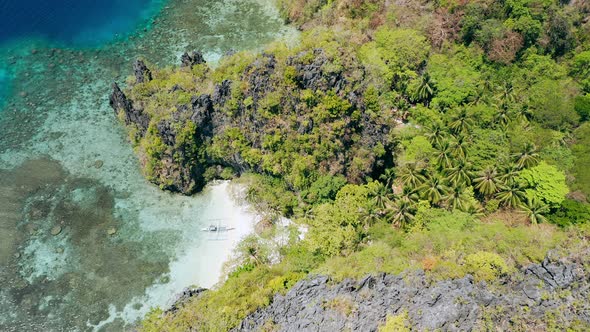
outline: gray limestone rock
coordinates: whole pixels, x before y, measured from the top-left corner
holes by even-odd
[[[272,322],[278,331],[377,331],[379,326],[385,323],[387,316],[407,311],[413,329],[419,331],[471,331],[480,328],[486,311],[501,312],[492,316],[494,326],[501,330],[511,330],[511,323],[519,317],[527,321],[542,321],[549,312],[559,312],[563,321],[570,322],[578,320],[590,325],[590,304],[587,300],[589,289],[588,278],[584,276],[582,264],[569,261],[552,259],[548,256],[541,264],[534,264],[525,268],[514,276],[508,277],[492,288],[483,282],[476,283],[470,275],[463,278],[430,283],[422,271],[408,273],[398,276],[383,274],[368,276],[359,281],[347,280],[334,284],[327,276],[312,276],[298,283],[285,295],[276,294],[269,307],[261,308],[244,319],[233,331],[257,331],[268,322]],[[576,310],[564,310],[575,306]]]

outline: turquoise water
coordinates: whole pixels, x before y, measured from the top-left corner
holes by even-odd
[[[67,45],[86,46],[96,46],[109,41],[120,35],[125,35],[134,30],[139,23],[155,14],[160,8],[163,0],[60,0],[56,1],[36,0],[0,0],[0,45],[11,41],[25,38],[42,39]]]
[[[180,55],[187,50],[202,50],[207,61],[213,61],[229,50],[257,49],[272,41],[297,35],[285,26],[268,0],[169,0],[150,18],[136,19],[134,28],[110,39],[97,36],[98,45],[76,44],[80,37],[75,32],[71,38],[20,38],[0,47],[1,89],[6,90],[6,76],[11,81],[0,118],[0,331],[119,331],[128,328],[153,306],[166,306],[177,292],[190,285],[212,286],[220,275],[221,265],[238,238],[238,232],[227,242],[207,242],[199,230],[213,218],[225,218],[242,230],[252,217],[233,202],[231,189],[225,185],[214,187],[195,197],[184,197],[164,193],[144,179],[126,134],[108,105],[108,96],[113,80],[123,83],[131,73],[132,61],[139,56],[159,65],[178,65]],[[132,16],[136,18],[146,14],[142,8]]]
[[[11,81],[8,70],[0,67],[0,110],[1,110],[3,106],[10,91],[10,81]]]
[[[39,44],[44,45],[57,45],[61,48],[97,48],[116,39],[123,39],[140,27],[147,29],[151,26],[150,18],[154,17],[162,8],[166,0],[62,0],[56,1],[34,0],[0,0],[0,53],[14,51],[28,44],[28,40],[33,41],[29,45]],[[9,69],[13,64],[13,60],[9,58],[0,58],[0,111],[5,105],[11,91],[13,77],[9,73]]]

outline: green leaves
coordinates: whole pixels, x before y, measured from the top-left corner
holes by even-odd
[[[530,107],[532,111],[533,118],[542,125],[547,128],[558,130],[568,129],[576,125],[579,120],[579,116],[574,110],[574,100],[576,95],[578,95],[578,89],[572,81],[568,80],[557,81],[553,80],[544,80],[534,85],[530,88]]]
[[[525,193],[522,188],[520,184],[514,181],[500,186],[500,191],[496,194],[496,198],[505,206],[510,208],[514,208],[518,207],[522,203],[525,198]]]
[[[440,177],[436,175],[434,175],[427,180],[419,189],[422,194],[422,196],[434,204],[439,203],[448,192],[448,187],[444,184],[444,180]]]
[[[371,191],[369,186],[345,185],[338,193],[336,199],[333,203],[325,203],[317,206],[314,210],[314,217],[306,220],[311,226],[307,240],[311,248],[319,254],[328,257],[349,253],[355,250],[357,246],[363,238],[364,230],[363,217],[371,213],[373,206],[370,198]]]
[[[527,196],[531,199],[536,199],[552,207],[556,207],[560,205],[569,191],[566,181],[565,174],[556,167],[545,162],[541,162],[537,166],[522,171],[518,177],[518,181],[520,181],[527,185]]]
[[[475,184],[475,189],[476,189],[485,196],[489,197],[494,194],[498,191],[501,185],[499,175],[497,169],[494,167],[489,167],[484,170],[480,172],[478,177],[473,180]]]
[[[573,174],[575,178],[573,184],[573,189],[580,190],[586,195],[590,195],[590,173],[588,170],[588,165],[590,165],[590,123],[585,123],[577,129],[574,133],[577,142],[571,147],[575,159],[573,170]]]
[[[400,70],[405,69],[416,70],[426,59],[430,50],[430,47],[425,37],[415,30],[405,29],[399,29],[391,30],[387,28],[381,28],[375,34],[375,44],[381,57],[389,66],[393,70]]]
[[[513,154],[513,158],[514,158],[517,166],[522,169],[525,168],[530,168],[538,164],[540,159],[539,160],[539,155],[535,146],[530,143],[526,143],[519,153]]]
[[[481,83],[481,72],[473,65],[480,61],[475,53],[463,47],[455,47],[452,54],[434,54],[430,57],[427,69],[431,77],[436,83],[437,92],[431,102],[432,107],[442,110],[446,110],[457,106],[464,105],[475,100],[479,94],[479,86]]]
[[[397,29],[393,30],[386,28],[381,28],[375,32],[375,41],[366,43],[360,48],[358,54],[363,64],[368,70],[372,79],[377,86],[386,87],[390,87],[394,81],[394,77],[404,77],[417,76],[415,72],[426,60],[430,51],[430,47],[425,37],[415,30],[403,29]],[[432,82],[429,77],[423,77],[420,85],[419,92],[421,100],[429,98],[433,91]],[[402,80],[404,83],[408,80]]]
[[[527,197],[526,202],[519,205],[519,207],[523,213],[525,213],[527,217],[532,224],[536,224],[547,221],[545,214],[549,213],[550,211],[549,205],[544,203],[535,197]]]

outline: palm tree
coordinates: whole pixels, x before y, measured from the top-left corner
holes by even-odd
[[[517,119],[525,123],[528,123],[530,120],[532,116],[532,113],[528,107],[522,106],[515,110],[514,112]]]
[[[392,189],[394,180],[395,178],[395,172],[394,168],[388,168],[386,169],[385,169],[384,173],[379,176],[380,180],[384,181],[385,186],[389,189]]]
[[[375,206],[378,210],[379,211],[384,211],[389,201],[389,196],[388,188],[380,182],[377,182],[374,189],[371,192],[372,200]]]
[[[410,223],[414,220],[416,211],[415,207],[411,204],[401,200],[397,200],[394,204],[387,217],[392,220],[392,224],[397,227],[400,228],[404,227]]]
[[[512,104],[515,102],[515,97],[514,90],[511,83],[506,81],[502,83],[504,84],[500,84],[497,90],[500,92],[496,94],[495,98],[501,102],[502,103],[507,105]]]
[[[445,128],[441,123],[437,121],[433,121],[431,125],[427,127],[426,128],[427,132],[425,134],[429,141],[433,146],[439,146],[443,141],[446,134],[446,132]]]
[[[446,169],[451,167],[452,165],[451,161],[453,154],[453,148],[449,142],[448,141],[444,141],[439,144],[435,153],[436,160],[436,164],[442,169]]]
[[[449,128],[456,134],[464,132],[468,132],[472,125],[473,125],[473,121],[470,117],[466,109],[462,108],[457,115],[452,118],[449,124]]]
[[[410,163],[404,166],[406,167],[401,168],[399,173],[399,177],[403,184],[412,188],[416,188],[426,180],[423,174],[424,170],[419,168],[416,163]]]
[[[453,136],[453,142],[452,144],[453,152],[456,157],[465,158],[467,154],[466,147],[467,139],[462,135],[455,135],[457,136]]]
[[[521,152],[513,154],[516,164],[520,169],[534,167],[539,163],[539,155],[534,145],[530,143],[526,143]]]
[[[468,162],[467,162],[465,158],[458,158],[454,166],[448,170],[447,180],[456,186],[461,185],[471,185],[471,173],[469,170],[470,166]]]
[[[475,217],[481,217],[485,215],[484,210],[479,204],[468,204],[467,208],[464,210],[463,211]]]
[[[308,206],[304,208],[303,213],[303,218],[306,219],[313,219],[315,216],[315,212],[312,206]]]
[[[520,168],[515,164],[511,163],[509,163],[502,171],[503,174],[499,177],[505,184],[514,182],[515,178],[517,177],[520,172]]]
[[[500,201],[500,203],[510,208],[516,207],[520,205],[524,198],[525,194],[519,184],[515,181],[512,181],[504,185],[500,186],[500,191],[496,194],[496,198]]]
[[[256,189],[252,186],[246,190],[245,199],[247,202],[252,203],[257,203],[259,200],[259,194]]]
[[[543,203],[539,200],[535,198],[527,198],[526,202],[519,205],[523,213],[525,213],[532,224],[537,224],[541,222],[546,222],[546,217],[542,215],[550,211],[549,206]]]
[[[443,183],[443,182],[439,176],[433,176],[428,179],[419,189],[423,194],[423,198],[424,197],[434,204],[438,204],[447,193],[447,187]]]
[[[469,202],[464,193],[465,187],[458,185],[451,188],[449,193],[444,197],[445,202],[449,210],[453,210],[457,209],[463,211],[465,211],[468,206]]]
[[[413,205],[417,203],[418,203],[419,197],[418,192],[416,189],[412,188],[406,186],[405,188],[404,186],[402,193],[398,196],[398,200],[403,201],[404,201]]]
[[[497,169],[494,167],[488,167],[479,173],[478,177],[474,179],[475,187],[477,190],[485,196],[490,196],[494,194],[498,191],[499,187],[500,181],[499,175]]]
[[[493,105],[499,110],[495,117],[495,123],[504,126],[506,126],[511,119],[511,108],[515,103],[516,99],[515,98],[514,90],[510,82],[503,82],[496,90],[499,92],[495,94],[494,99]]]
[[[363,214],[362,221],[363,228],[366,229],[372,225],[373,225],[379,220],[383,217],[383,212],[385,211],[376,211],[375,209],[371,209],[368,211],[364,211],[365,213]]]
[[[500,107],[499,106],[498,111],[494,117],[494,123],[499,124],[503,127],[507,126],[507,125],[510,121],[510,119],[511,115],[509,110],[505,107]]]
[[[423,101],[427,105],[430,100],[434,94],[434,82],[431,78],[428,72],[425,72],[420,78],[419,85],[413,98],[417,101]]]
[[[260,240],[256,235],[250,235],[242,240],[237,248],[238,251],[241,255],[243,260],[254,264],[255,265],[264,265],[269,263],[268,256],[268,249]]]

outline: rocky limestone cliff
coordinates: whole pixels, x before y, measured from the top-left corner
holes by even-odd
[[[395,125],[393,117],[376,118],[365,111],[362,80],[365,70],[353,59],[346,59],[351,64],[336,70],[325,51],[320,48],[301,52],[289,57],[280,64],[274,55],[263,53],[246,66],[238,80],[224,80],[219,83],[212,83],[210,93],[203,93],[197,88],[189,103],[176,105],[166,116],[151,116],[142,110],[149,101],[149,96],[144,100],[132,100],[114,83],[109,103],[129,128],[136,128],[137,141],[156,136],[164,145],[156,156],[140,156],[141,162],[151,168],[145,172],[150,180],[164,189],[185,194],[191,194],[201,189],[205,183],[203,173],[209,167],[230,167],[237,173],[248,171],[262,172],[260,163],[250,161],[239,151],[222,150],[223,156],[212,156],[207,153],[207,148],[215,138],[222,136],[229,129],[239,129],[248,148],[263,153],[275,153],[262,145],[267,134],[280,134],[282,140],[289,135],[291,140],[299,135],[319,136],[334,124],[342,134],[336,137],[329,136],[322,138],[341,150],[324,156],[315,167],[325,173],[343,175],[352,183],[359,183],[387,161],[377,151],[386,150],[391,151],[393,147],[390,132]],[[320,121],[314,118],[316,112],[302,100],[298,89],[308,89],[319,94],[339,98],[347,103],[347,113]],[[134,64],[135,83],[129,88],[157,79],[143,61],[137,60]],[[180,61],[182,67],[189,68],[206,63],[200,52],[183,53]],[[294,68],[293,79],[296,89],[284,88],[285,73],[276,71],[279,66]],[[190,144],[186,143],[186,134],[180,135],[178,131],[195,125]],[[172,96],[177,91],[188,93],[185,87],[174,85],[169,92]],[[275,105],[268,105],[278,88],[283,88]],[[298,155],[308,155],[309,151],[297,151]],[[179,135],[185,141],[179,143]],[[235,93],[236,87],[242,90]]]
[[[206,62],[201,52],[195,51],[194,51],[189,54],[190,53],[186,52],[181,56],[181,66],[184,67],[192,67]]]
[[[327,276],[315,276],[299,282],[285,295],[276,295],[269,306],[258,310],[247,317],[234,331],[260,331],[263,326],[271,326],[273,331],[377,331],[378,327],[384,324],[387,316],[407,311],[409,315],[409,322],[413,329],[419,331],[465,331],[482,330],[505,331],[512,330],[543,331],[553,326],[563,330],[572,326],[576,330],[590,327],[590,293],[589,274],[582,262],[570,259],[556,259],[549,256],[540,264],[534,264],[492,286],[482,282],[475,282],[470,275],[460,279],[429,283],[424,273],[420,271],[397,276],[384,274],[369,276],[359,281],[347,280],[335,284]]]
[[[113,83],[112,88],[113,90],[111,94],[109,102],[115,113],[116,116],[120,114],[123,118],[124,123],[127,125],[136,124],[141,134],[145,134],[145,132],[150,122],[150,119],[148,115],[143,113],[142,110],[134,108],[131,101],[125,95],[120,88],[117,83]]]
[[[134,62],[133,66],[135,78],[137,83],[143,83],[148,82],[152,80],[152,76],[151,72],[143,61],[138,59]]]

